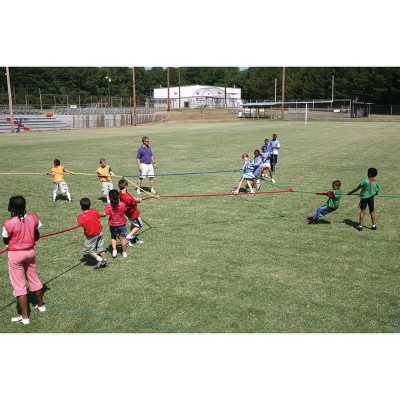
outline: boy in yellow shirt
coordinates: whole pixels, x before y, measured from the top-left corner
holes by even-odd
[[[113,189],[112,175],[113,176],[115,176],[111,168],[106,162],[107,161],[103,158],[102,158],[98,161],[100,162],[100,166],[96,171],[100,181],[102,185],[102,192],[105,197],[106,197],[107,203],[110,203],[109,192],[109,191]]]
[[[46,174],[53,176],[53,190],[52,199],[55,203],[58,192],[66,193],[69,202],[73,201],[72,200],[69,190],[68,186],[65,181],[64,174],[66,172],[71,174],[75,173],[70,170],[66,169],[65,167],[61,165],[60,160],[56,159],[54,161],[54,166],[51,171]]]

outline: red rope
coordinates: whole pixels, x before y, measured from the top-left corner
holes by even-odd
[[[40,235],[39,238],[42,238],[51,236],[59,234],[70,231],[75,229],[80,228],[80,225],[76,225],[76,226],[59,231],[48,233],[49,234]],[[8,248],[6,248],[2,250],[1,249],[0,254],[4,253],[8,251]]]
[[[59,234],[70,231],[75,229],[80,228],[80,225],[76,225],[76,226],[59,231],[46,234],[38,236],[40,237],[38,238],[42,238],[51,236]]]
[[[199,194],[179,195],[174,195],[160,196],[157,198],[176,198],[197,197],[206,197],[227,196],[233,196],[250,195],[273,194],[287,192],[293,192],[293,188],[291,188],[287,190],[279,190],[267,192],[256,192],[252,194],[253,193],[247,192],[239,192],[238,194],[230,193],[225,193],[203,194]],[[146,200],[156,198],[155,196],[151,196],[151,197],[142,198],[142,200]]]

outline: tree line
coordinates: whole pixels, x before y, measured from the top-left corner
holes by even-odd
[[[331,99],[333,94],[335,99],[355,99],[376,104],[400,104],[400,68],[394,67],[285,67],[284,100]],[[68,96],[76,102],[78,97],[87,102],[89,97],[108,99],[109,94],[114,98],[133,98],[133,79],[132,68],[126,67],[9,67],[12,94],[16,103],[23,104],[39,104],[39,96]],[[251,67],[247,68],[231,67],[169,67],[169,86],[201,85],[237,87],[242,89],[242,100],[282,100],[283,67]],[[168,86],[167,77],[167,69],[162,67],[135,67],[135,89],[137,104],[145,104],[146,99],[151,98],[153,89]],[[6,104],[8,100],[6,73],[2,73],[0,80],[0,104]]]

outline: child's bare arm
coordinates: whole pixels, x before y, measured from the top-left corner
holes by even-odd
[[[361,187],[359,184],[358,186],[346,194],[349,195],[350,195],[354,193],[360,189],[361,189]]]

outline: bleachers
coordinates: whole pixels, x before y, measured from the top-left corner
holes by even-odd
[[[53,131],[60,130],[71,129],[71,124],[67,121],[65,121],[56,117],[51,114],[48,114],[44,116],[40,116],[23,114],[14,114],[14,128],[15,132],[40,131]],[[10,132],[10,120],[9,116],[0,114],[0,132]]]

